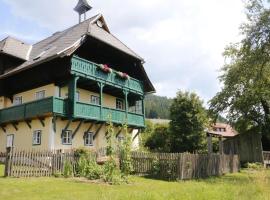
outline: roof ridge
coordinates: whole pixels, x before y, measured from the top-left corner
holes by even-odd
[[[58,31],[54,33],[59,34],[67,32],[72,29],[77,27],[78,26],[79,26],[86,23],[87,22],[91,21],[91,19],[92,21],[94,17],[95,18],[100,14],[96,14],[98,15],[95,15],[82,22],[78,24],[76,24],[61,31]],[[45,39],[39,41],[32,45],[36,45],[48,39],[49,39],[49,38],[54,36],[54,34],[52,34],[52,35],[46,38],[43,38]]]

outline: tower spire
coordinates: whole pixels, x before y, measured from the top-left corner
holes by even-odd
[[[74,7],[74,11],[76,11],[78,13],[79,17],[79,23],[81,23],[81,16],[84,15],[84,20],[86,20],[86,12],[87,12],[93,8],[90,5],[89,0],[79,0],[75,8]]]

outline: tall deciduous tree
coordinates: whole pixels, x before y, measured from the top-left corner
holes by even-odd
[[[188,152],[204,150],[205,148],[205,141],[206,135],[205,131],[204,131],[208,124],[208,118],[207,113],[203,106],[203,103],[198,96],[194,93],[182,92],[178,92],[176,98],[174,99],[170,109],[171,116],[170,129],[171,152],[179,152],[190,151]]]
[[[238,43],[229,45],[224,52],[225,62],[220,79],[224,86],[223,87],[221,92],[217,93],[215,97],[210,102],[210,110],[214,113],[218,113],[225,112],[230,120],[236,123],[241,132],[254,128],[259,129],[265,135],[269,135],[270,127],[270,11],[268,1],[258,0],[250,0],[246,2],[247,18],[247,22],[240,27],[240,29],[243,39]]]

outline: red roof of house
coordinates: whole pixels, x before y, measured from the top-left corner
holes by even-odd
[[[226,138],[231,137],[233,137],[239,134],[238,133],[234,128],[233,130],[233,127],[228,124],[222,123],[217,123],[213,125],[212,125],[211,129],[207,132],[210,134],[217,136],[221,136]]]

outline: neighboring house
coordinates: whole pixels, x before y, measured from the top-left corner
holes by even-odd
[[[225,138],[230,138],[235,136],[238,135],[238,132],[232,128],[229,124],[221,123],[217,123],[212,125],[210,130],[207,132],[213,136]]]
[[[127,123],[129,133],[132,135],[135,147],[140,129],[145,127],[144,106],[144,96],[155,91],[143,67],[144,60],[114,36],[111,33],[102,15],[99,14],[72,27],[60,32],[56,32],[51,36],[33,45],[27,44],[12,37],[8,37],[0,42],[0,152],[5,151],[6,147],[11,146],[20,149],[66,149],[84,147],[97,149],[106,146],[106,128],[108,120],[113,122],[117,136],[121,139],[122,132],[121,125]]]

